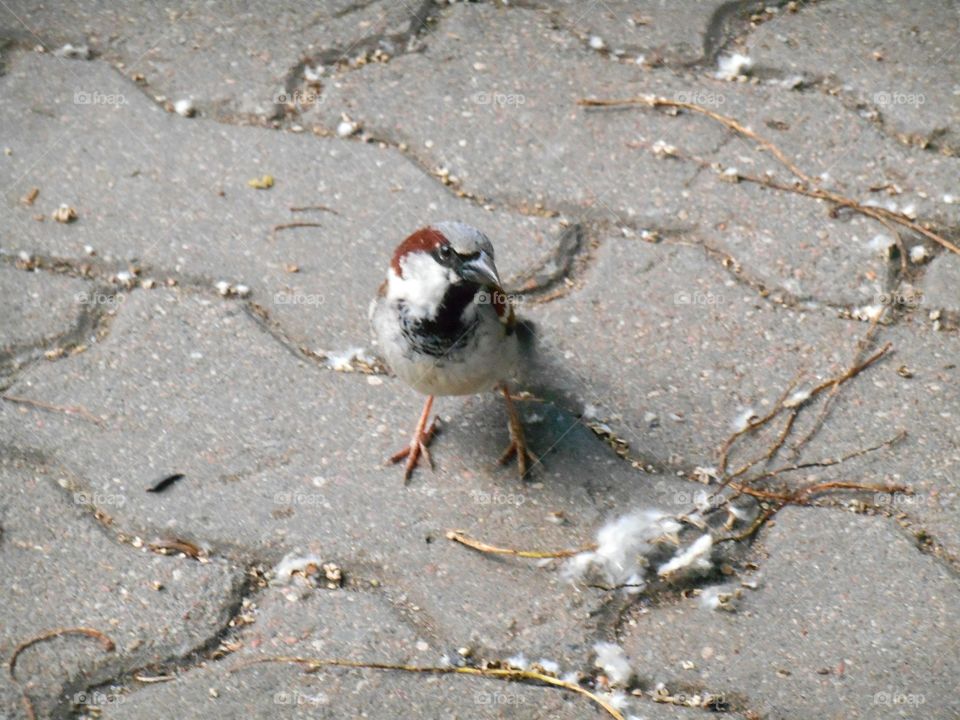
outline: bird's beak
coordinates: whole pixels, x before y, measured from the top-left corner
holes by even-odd
[[[479,254],[464,261],[460,267],[459,274],[465,280],[483,286],[488,286],[501,287],[501,282],[498,273],[492,258],[485,252],[481,251]]]

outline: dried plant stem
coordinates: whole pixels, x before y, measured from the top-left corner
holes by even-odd
[[[759,184],[774,189],[798,194],[832,203],[839,208],[843,207],[881,222],[888,221],[911,230],[959,255],[960,247],[938,234],[902,214],[878,207],[864,205],[853,199],[819,186],[817,182],[796,166],[775,144],[746,127],[734,119],[693,103],[682,102],[654,96],[644,96],[621,99],[580,99],[577,104],[586,107],[606,107],[641,106],[653,108],[668,107],[690,111],[708,117],[740,135],[753,141],[759,147],[770,152],[776,159],[804,184],[800,185],[787,185],[768,178],[737,174],[738,179]]]
[[[728,479],[721,484],[721,489],[732,479],[741,475],[745,472],[742,467],[733,475],[728,475],[727,470],[729,455],[734,445],[741,437],[754,432],[768,423],[785,409],[791,409],[784,406],[785,394],[774,406],[770,412],[758,420],[735,432],[726,440],[720,451],[719,469],[721,476]],[[811,390],[804,404],[821,393],[830,388],[838,387],[855,377],[886,355],[892,347],[892,343],[888,343],[878,351],[862,362],[855,362],[843,372],[822,382]],[[773,453],[769,453],[769,458],[765,455],[753,463],[746,466],[748,469],[761,460],[772,458]]]
[[[785,504],[772,505],[764,509],[747,529],[738,534],[725,536],[716,540],[715,543],[732,542],[739,542],[749,539],[772,517],[783,508]]]
[[[338,215],[340,214],[334,209],[324,205],[314,205],[312,206],[294,206],[290,207],[290,212],[301,212],[318,211],[327,212]]]
[[[271,230],[270,239],[273,240],[279,231],[288,229],[312,227],[322,227],[322,224],[311,222],[292,222],[275,225]]]
[[[800,451],[819,431],[829,414],[832,404],[840,389],[841,382],[833,382],[829,394],[814,423],[805,435],[791,446],[791,456],[796,457]],[[872,321],[866,333],[859,343],[850,367],[854,367],[858,362],[875,335],[879,327],[878,322],[880,317],[878,314]],[[883,353],[891,347],[890,342],[882,349]]]
[[[857,201],[828,190],[780,183],[768,177],[760,177],[747,174],[738,174],[738,179],[771,188],[833,203],[838,208],[846,208],[879,221],[889,227],[889,223],[894,223],[909,229],[960,255],[960,247],[938,234],[911,220],[903,214],[891,211],[881,207],[863,205]]]
[[[519,550],[491,545],[471,538],[461,531],[455,530],[449,530],[446,534],[447,539],[461,544],[483,553],[507,555],[517,557],[536,559],[563,558],[571,557],[580,553],[595,550],[597,546],[593,544],[575,549],[568,549],[556,551],[539,551]]]
[[[837,458],[829,458],[817,461],[785,465],[771,471],[765,472],[752,479],[751,482],[766,480],[773,478],[785,473],[806,469],[829,467],[843,463],[855,458],[893,445],[906,437],[906,431],[901,431],[892,437],[874,446],[859,449]]]
[[[13,683],[19,687],[19,683],[15,675],[15,670],[17,659],[22,652],[36,644],[60,637],[71,635],[78,635],[92,638],[98,640],[105,652],[111,652],[115,650],[115,643],[106,635],[100,631],[93,628],[83,627],[74,627],[72,628],[57,628],[24,641],[17,645],[8,661],[8,673]],[[36,715],[31,701],[25,690],[20,688],[21,700],[26,716],[31,720],[36,720]]]
[[[752,140],[761,147],[767,150],[772,154],[799,179],[811,185],[816,183],[794,164],[775,144],[751,130],[734,119],[693,103],[677,101],[666,98],[652,96],[646,97],[641,96],[619,100],[582,99],[578,101],[578,105],[589,107],[610,107],[630,105],[640,105],[653,108],[666,107],[688,110],[705,116],[721,124],[744,137]]]
[[[778,399],[770,413],[733,434],[727,441],[721,451],[720,471],[725,474],[729,458],[729,452],[734,442],[741,436],[749,432],[755,431],[775,418],[785,406],[784,404],[799,382],[805,372],[801,369]],[[781,439],[764,454],[746,463],[727,477],[732,479],[743,475],[760,462],[771,459],[779,449],[792,426],[792,418],[781,433]],[[801,408],[802,403],[792,410],[794,410],[793,416]]]
[[[29,398],[7,395],[2,395],[0,398],[6,401],[52,412],[56,412],[79,417],[100,427],[104,426],[104,421],[100,418],[94,415],[88,410],[80,406],[64,406],[51,404]]]
[[[325,667],[343,667],[347,668],[383,670],[425,674],[453,674],[486,677],[515,682],[538,682],[567,690],[588,698],[616,720],[626,720],[620,712],[601,697],[578,685],[541,672],[509,668],[460,667],[456,666],[438,667],[372,662],[353,661],[337,659],[323,659],[294,656],[270,656],[243,663],[231,669],[231,673],[256,664],[267,663],[284,663],[305,666],[309,673]]]

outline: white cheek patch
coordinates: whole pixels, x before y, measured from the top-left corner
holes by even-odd
[[[452,269],[441,267],[431,256],[421,253],[406,256],[402,261],[403,278],[399,276],[391,269],[388,276],[388,298],[393,299],[403,299],[415,314],[432,317],[439,308],[448,287],[458,279]]]

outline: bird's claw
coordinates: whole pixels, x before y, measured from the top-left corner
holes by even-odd
[[[434,470],[434,464],[428,446],[437,431],[437,420],[436,418],[425,431],[415,433],[409,445],[388,458],[388,462],[394,464],[398,463],[405,458],[407,458],[404,475],[404,483],[408,482],[418,464],[421,454],[427,461],[431,470]]]

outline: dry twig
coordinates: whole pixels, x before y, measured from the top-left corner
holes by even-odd
[[[0,399],[13,403],[53,412],[57,412],[81,418],[98,426],[103,427],[104,421],[86,409],[80,406],[64,406],[51,404],[41,401],[23,397],[7,395],[2,395]]]
[[[15,670],[17,659],[22,652],[36,644],[68,635],[79,635],[97,639],[105,652],[113,652],[116,644],[106,635],[100,631],[93,628],[83,627],[75,627],[73,628],[59,628],[49,631],[18,644],[8,661],[8,673],[14,684],[21,687],[15,675]],[[36,716],[31,700],[24,689],[20,688],[21,694],[21,700],[26,714],[29,720],[35,720]]]
[[[602,697],[578,685],[541,672],[504,667],[468,667],[451,666],[439,667],[356,661],[336,659],[319,659],[296,656],[269,656],[242,663],[231,669],[231,673],[256,664],[267,663],[282,663],[306,666],[308,672],[314,672],[325,667],[343,667],[347,668],[384,670],[437,675],[454,674],[486,677],[515,682],[538,682],[567,690],[588,698],[617,720],[625,720],[623,715]]]
[[[835,205],[835,209],[846,208],[889,225],[885,221],[899,225],[913,231],[955,253],[960,254],[960,247],[939,234],[899,213],[880,207],[864,205],[857,201],[832,190],[825,189],[793,163],[775,144],[751,130],[734,119],[693,103],[683,102],[655,96],[642,96],[622,99],[580,99],[577,104],[586,107],[608,107],[641,106],[653,108],[668,107],[698,113],[753,141],[759,147],[768,151],[799,180],[800,184],[790,185],[778,182],[766,177],[738,174],[737,179],[759,184],[771,188],[829,202]],[[702,160],[704,166],[710,165]]]
[[[300,212],[317,211],[328,212],[336,215],[340,214],[334,209],[324,205],[314,205],[312,206],[296,206],[290,207],[290,212]]]
[[[571,557],[580,553],[595,550],[597,546],[593,544],[576,549],[568,549],[556,551],[539,551],[519,550],[495,546],[470,538],[460,530],[450,530],[445,534],[448,539],[466,546],[483,553],[494,554],[500,554],[518,557],[536,559],[561,558]]]
[[[270,238],[271,242],[274,239],[278,231],[289,229],[311,227],[322,227],[321,224],[312,222],[291,222],[276,225],[271,229]]]

